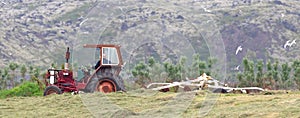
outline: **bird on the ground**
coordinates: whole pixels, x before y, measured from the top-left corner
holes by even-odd
[[[242,47],[240,46],[238,46],[236,50],[236,54],[235,52],[236,56],[239,52],[240,51],[242,51]]]

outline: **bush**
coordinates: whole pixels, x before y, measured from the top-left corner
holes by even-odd
[[[18,96],[23,96],[25,97],[30,96],[42,96],[43,94],[43,90],[40,90],[39,85],[35,83],[31,82],[25,82],[20,85],[9,90],[4,90],[0,91],[0,98],[4,98]]]

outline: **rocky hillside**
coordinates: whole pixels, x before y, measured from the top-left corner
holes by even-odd
[[[78,28],[83,16],[86,12],[92,5],[91,2],[79,1],[42,1],[38,2],[29,0],[9,1],[2,0],[2,4],[0,17],[1,21],[0,23],[1,27],[0,31],[1,41],[0,45],[1,59],[1,66],[13,61],[21,63],[25,63],[44,66],[60,58],[63,58],[63,50],[65,50],[66,46],[69,45],[72,40],[69,36],[76,34]]]
[[[79,0],[75,1],[65,0],[45,0],[36,2],[29,0],[1,0],[0,6],[0,66],[4,66],[10,62],[14,62],[32,64],[42,66],[48,66],[54,62],[62,62],[65,48],[68,46],[72,47],[74,51],[80,52],[83,43],[114,43],[119,44],[125,47],[124,55],[125,61],[131,59],[133,55],[137,57],[158,55],[163,60],[173,57],[178,57],[181,55],[190,56],[196,52],[201,53],[202,56],[215,55],[221,55],[225,54],[228,63],[226,68],[229,69],[241,64],[243,57],[263,59],[278,59],[283,62],[300,57],[300,52],[298,44],[300,28],[300,0],[201,0],[153,1],[143,0],[113,1]],[[284,48],[284,44],[289,40],[296,40],[296,45]],[[79,56],[77,61],[85,59],[88,54]],[[242,46],[242,50],[236,54],[236,50],[238,46]],[[141,50],[145,53],[141,55],[133,53]],[[140,48],[146,45],[149,48]]]

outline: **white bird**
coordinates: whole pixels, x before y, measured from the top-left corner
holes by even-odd
[[[240,46],[238,46],[236,50],[236,53],[235,54],[237,55],[239,51],[242,51],[242,47]]]
[[[204,7],[202,7],[205,12],[211,12],[211,10],[208,10]]]
[[[239,13],[242,13],[242,10],[239,10]]]
[[[239,65],[235,67],[234,70],[239,70],[240,65]]]
[[[290,40],[286,41],[286,43],[284,44],[284,48],[287,48],[285,47],[290,46]]]
[[[296,44],[296,39],[294,39],[291,44],[291,46],[295,44]]]
[[[78,25],[80,26],[85,22],[89,19],[88,18],[84,20]]]
[[[291,40],[286,41],[285,45],[284,43],[284,48],[287,48],[287,46],[291,47],[291,46],[296,44],[296,40],[296,39],[291,42],[289,41]]]

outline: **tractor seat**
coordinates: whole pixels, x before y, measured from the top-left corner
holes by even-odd
[[[72,84],[68,83],[63,83],[60,85],[67,87],[72,86]]]

